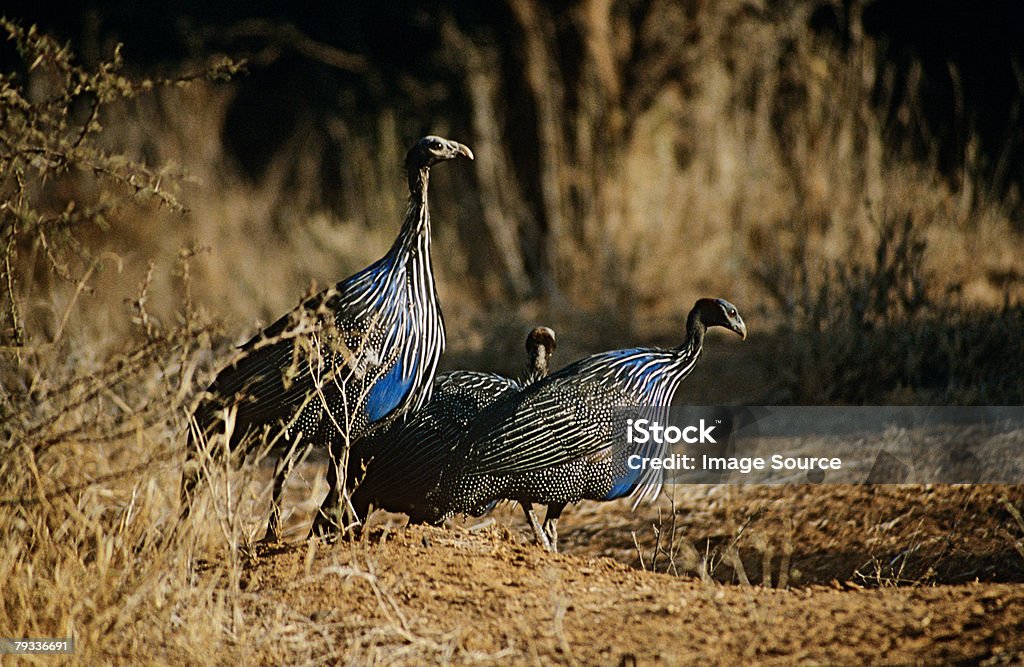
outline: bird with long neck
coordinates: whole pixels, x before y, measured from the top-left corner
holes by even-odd
[[[604,352],[576,362],[518,391],[510,392],[483,410],[470,426],[434,490],[427,494],[435,515],[441,519],[460,513],[474,513],[498,499],[519,501],[528,512],[532,502],[549,505],[543,530],[533,517],[530,522],[538,542],[554,551],[557,547],[557,520],[566,504],[584,499],[609,500],[631,495],[639,499],[656,496],[661,487],[660,470],[634,471],[625,464],[631,450],[621,431],[623,410],[668,407],[678,386],[693,369],[702,352],[706,329],[721,326],[746,338],[746,326],[734,305],[721,299],[699,299],[688,315],[685,340],[677,349],[634,348]]]
[[[331,447],[331,469],[343,464],[348,447],[373,430],[424,404],[429,399],[437,366],[446,340],[430,257],[429,172],[434,164],[461,156],[474,158],[468,146],[430,135],[418,141],[407,154],[406,165],[410,197],[406,218],[393,245],[381,260],[309,299],[244,344],[237,357],[216,376],[194,411],[189,434],[189,452],[182,480],[182,517],[187,516],[216,438],[227,438],[228,450],[246,455],[262,450],[286,450],[275,471],[272,504],[265,540],[280,538],[280,504],[283,488],[295,462],[312,446]]]

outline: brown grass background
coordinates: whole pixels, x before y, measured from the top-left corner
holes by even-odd
[[[411,140],[429,131],[467,143],[479,157],[433,170],[434,261],[451,343],[444,365],[518,373],[524,332],[540,323],[558,330],[560,361],[622,345],[679,343],[686,311],[701,296],[723,296],[740,306],[752,336],[748,347],[715,338],[707,371],[690,379],[688,402],[1019,403],[1024,399],[1024,327],[1020,192],[997,166],[1020,161],[1018,129],[1000,155],[966,121],[955,139],[929,131],[921,67],[898,70],[861,24],[862,3],[657,3],[577,2],[554,8],[527,0],[508,0],[497,24],[429,6],[416,18],[436,40],[428,55],[403,77],[358,48],[328,43],[287,22],[259,19],[181,30],[197,45],[187,57],[156,63],[121,63],[102,39],[75,50],[33,34],[9,40],[0,131],[3,259],[0,325],[0,483],[0,635],[77,637],[82,662],[143,660],[220,663],[261,633],[242,616],[243,572],[268,494],[258,465],[212,476],[203,517],[172,537],[183,429],[192,399],[235,345],[297,303],[302,295],[347,276],[383,254],[397,230],[406,205],[401,160]],[[334,73],[326,106],[268,81],[302,69]],[[823,7],[845,18],[842,40],[810,27]],[[250,124],[274,105],[298,108],[286,126]]]

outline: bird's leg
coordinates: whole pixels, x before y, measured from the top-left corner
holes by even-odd
[[[340,491],[341,477],[338,465],[338,460],[332,448],[330,452],[327,479],[329,490],[315,517],[310,531],[309,538],[320,537],[331,537],[336,535],[340,532],[336,519],[340,498]]]
[[[527,502],[521,502],[525,514],[528,522],[533,530],[536,541],[540,545],[547,551],[553,551],[552,545],[548,539],[533,508],[531,503]]]
[[[262,541],[264,543],[277,543],[280,538],[281,506],[284,486],[291,473],[295,459],[295,450],[290,450],[276,463],[274,477],[271,510],[265,535]]]
[[[561,513],[565,507],[565,503],[552,503],[547,506],[547,510],[544,523],[544,530],[551,546],[553,553],[558,551],[557,542],[558,544],[557,525]]]
[[[200,463],[190,460],[186,461],[185,468],[183,472],[180,487],[180,511],[179,520],[182,521],[188,518],[194,500],[195,492],[200,480]]]
[[[179,520],[182,521],[189,517],[200,482],[204,479],[204,466],[211,461],[214,456],[211,443],[204,433],[200,433],[194,424],[190,424],[188,439],[188,453],[183,468],[180,487],[180,511]]]
[[[266,543],[277,543],[280,539],[281,509],[284,488],[297,460],[301,460],[308,449],[308,441],[303,443],[301,434],[291,443],[288,449],[275,466],[270,514],[265,535],[261,542]]]

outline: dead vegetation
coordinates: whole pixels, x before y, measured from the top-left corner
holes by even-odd
[[[1017,583],[1024,564],[1019,493],[1002,504],[974,503],[952,527],[918,535],[899,532],[898,514],[915,502],[909,495],[886,495],[876,516],[871,497],[838,495],[862,512],[846,516],[880,541],[843,550],[826,499],[802,518],[758,509],[780,498],[733,503],[699,497],[641,518],[595,509],[569,515],[569,555],[545,559],[498,524],[473,531],[400,530],[359,544],[327,548],[310,543],[271,553],[255,548],[270,490],[258,461],[228,472],[213,465],[192,520],[176,524],[185,421],[195,396],[237,341],[291,306],[311,287],[346,276],[384,251],[402,214],[399,165],[409,129],[392,109],[377,110],[370,130],[336,118],[332,129],[347,142],[339,201],[328,201],[313,178],[334,158],[299,127],[257,179],[240,174],[224,148],[224,123],[238,89],[224,79],[241,74],[238,62],[218,58],[162,79],[130,73],[117,50],[96,66],[81,65],[69,48],[26,26],[4,20],[3,27],[23,66],[0,77],[0,576],[0,635],[75,638],[82,663],[369,662],[616,661],[627,656],[674,655],[681,622],[693,626],[707,613],[726,625],[751,611],[745,596],[719,584],[749,583],[766,590],[765,608],[799,615],[803,595],[819,595],[843,615],[863,604],[895,638],[893,660],[911,660],[916,639],[953,631],[941,623],[907,632],[886,624],[887,600],[838,600],[812,586],[892,587],[901,607],[921,616],[933,602],[978,631],[978,642],[931,658],[993,656],[1024,613],[1013,589],[995,586],[979,617],[952,591],[907,592],[904,588],[977,579]],[[871,103],[875,46],[864,36],[844,51],[807,34],[805,9],[781,18],[732,2],[691,14],[652,14],[621,43],[625,18],[591,2],[570,27],[583,43],[578,71],[561,70],[555,41],[566,28],[538,3],[517,0],[508,4],[524,41],[521,92],[536,109],[529,142],[506,112],[512,95],[494,67],[496,43],[451,23],[443,31],[469,104],[466,142],[480,155],[474,177],[437,190],[469,193],[436,201],[436,261],[452,346],[446,365],[517,371],[521,330],[538,322],[564,331],[565,357],[650,339],[679,342],[683,314],[696,295],[721,294],[742,305],[761,337],[780,327],[769,357],[732,360],[769,368],[756,395],[831,402],[1021,402],[1021,241],[1007,203],[976,182],[969,194],[890,145]],[[634,636],[622,650],[593,636],[614,600],[623,600],[634,618],[652,618],[647,645]],[[292,534],[301,535],[323,489],[322,465],[301,466]],[[728,655],[749,657],[767,619],[753,613],[754,625],[726,640]],[[857,658],[816,647],[802,658],[818,662]],[[511,620],[474,628],[468,613]],[[775,648],[792,656],[801,637],[790,636]],[[941,551],[950,534],[958,551]]]
[[[803,247],[797,255],[768,269],[762,277],[791,328],[775,363],[787,400],[796,404],[828,402],[855,404],[1019,404],[1024,401],[1023,367],[1024,353],[1024,305],[1006,292],[1001,304],[985,307],[964,297],[962,284],[934,274],[926,262],[929,250],[924,227],[908,213],[906,218],[879,221],[873,256],[865,260],[814,260]]]

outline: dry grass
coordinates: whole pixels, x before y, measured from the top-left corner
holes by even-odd
[[[927,267],[928,247],[923,226],[909,216],[901,220],[885,220],[878,224],[874,256],[866,261],[851,259],[819,263],[803,255],[775,266],[762,277],[776,298],[778,307],[795,326],[782,340],[774,365],[787,402],[806,404],[833,402],[860,404],[984,404],[1016,405],[1024,402],[1023,367],[1024,304],[1012,298],[1008,289],[999,306],[986,307],[963,296],[962,284],[947,285]]]
[[[223,663],[241,660],[312,661],[343,654],[331,644],[339,619],[299,617],[294,607],[248,594],[247,571],[268,494],[253,465],[211,475],[193,519],[176,529],[184,425],[195,391],[207,382],[230,346],[293,305],[311,286],[340,279],[380,255],[391,241],[403,208],[400,163],[405,138],[391,112],[383,112],[373,135],[351,137],[346,173],[353,192],[342,217],[325,207],[311,177],[326,159],[300,131],[258,182],[243,177],[226,157],[221,132],[234,87],[205,79],[239,71],[227,63],[167,82],[124,77],[117,60],[86,72],[57,44],[23,34],[26,63],[39,62],[19,79],[3,78],[5,106],[18,94],[31,123],[15,128],[13,113],[3,116],[0,179],[3,255],[0,344],[0,629],[5,636],[76,637],[80,663]],[[438,172],[434,188],[436,266],[455,360],[508,372],[519,371],[521,331],[534,322],[555,326],[567,361],[588,351],[657,337],[679,338],[687,306],[704,293],[726,296],[745,309],[753,336],[781,324],[795,342],[772,361],[789,369],[782,382],[793,401],[810,396],[836,400],[1020,401],[1020,352],[996,344],[1022,340],[1020,239],[1000,202],[957,192],[929,166],[894,157],[870,105],[874,52],[866,39],[841,52],[808,36],[801,12],[786,21],[744,15],[741,2],[701,13],[686,56],[696,88],[666,81],[606,153],[577,151],[551,167],[558,182],[543,204],[571,221],[550,243],[557,288],[549,299],[508,300],[507,279],[476,275],[480,242],[510,251],[508,241],[470,232],[486,204],[523,198],[512,188],[516,147],[499,145],[487,128],[502,128],[500,88],[488,88],[486,58],[475,71],[474,136],[456,137],[475,147],[495,146],[490,175]],[[450,637],[415,634],[375,575],[372,556],[358,568],[333,572],[372,589],[386,622],[351,632],[350,659],[384,660],[383,648],[402,647],[404,660],[499,659],[504,655],[466,652]],[[671,534],[667,548],[672,568],[683,551],[698,573],[738,556],[733,548],[710,557]],[[931,355],[875,386],[862,384],[885,360],[922,347]],[[849,315],[856,296],[882,294],[883,303],[865,315]],[[552,593],[553,633],[563,643],[564,600]],[[530,212],[511,211],[491,224],[517,224],[530,234]],[[1016,354],[1016,370],[996,374],[997,354]],[[513,255],[498,265],[513,273],[531,262]],[[876,262],[883,238],[903,250]],[[598,73],[608,44],[588,50]],[[950,369],[933,383],[920,370],[932,366]],[[575,219],[581,191],[597,201]],[[825,389],[813,378],[842,378]],[[537,20],[522,2],[520,20]],[[784,588],[788,564],[774,578]]]

